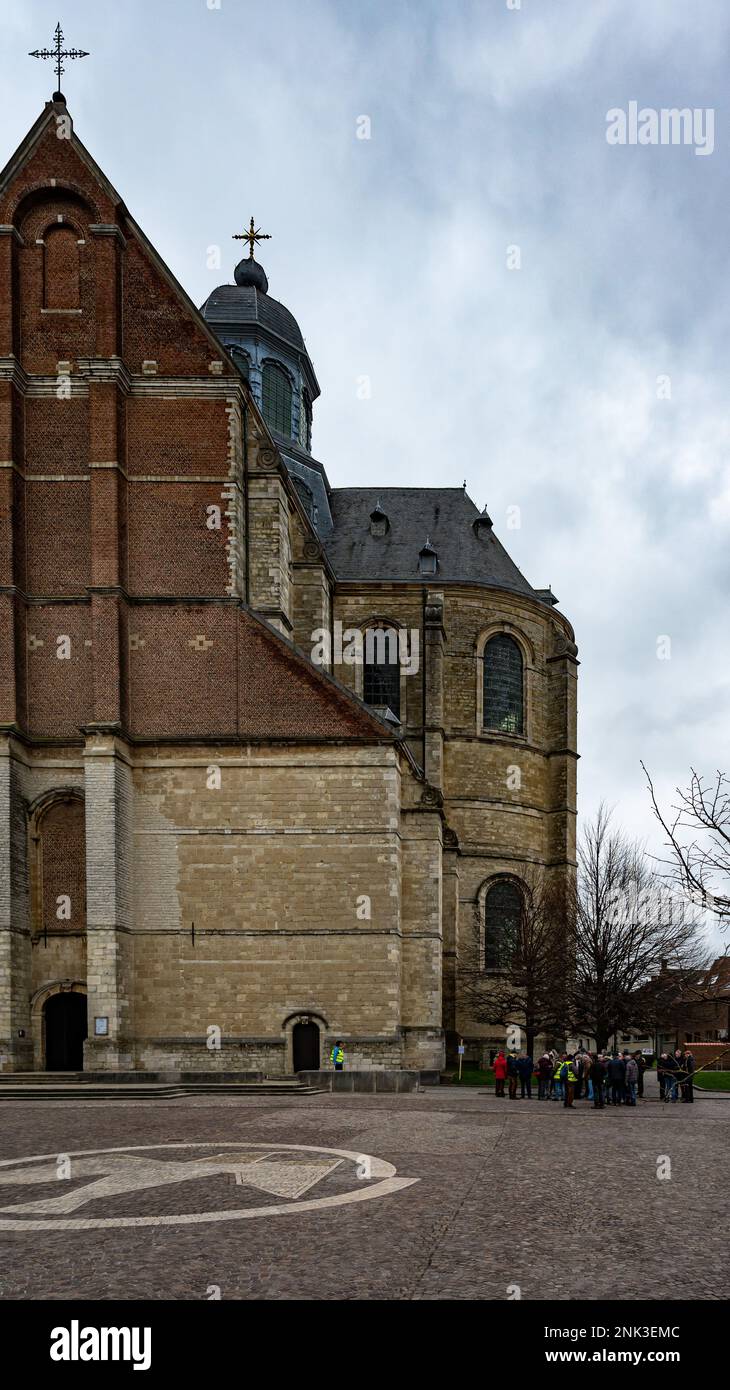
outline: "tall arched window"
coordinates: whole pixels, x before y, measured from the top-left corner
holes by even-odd
[[[364,699],[366,703],[380,707],[388,707],[400,719],[401,702],[400,697],[400,668],[397,630],[391,627],[368,629],[365,634],[364,651]]]
[[[274,362],[266,362],[263,368],[262,393],[262,403],[264,419],[271,430],[287,437],[291,437],[292,399],[292,388],[289,378],[284,370]]]
[[[483,724],[485,729],[515,734],[524,734],[523,660],[520,648],[516,641],[508,634],[500,633],[490,639],[484,648],[483,673]]]
[[[522,895],[517,885],[507,879],[494,882],[487,892],[485,900],[484,927],[484,957],[485,969],[504,969],[508,964],[517,946],[523,903]]]
[[[48,309],[74,309],[80,306],[80,286],[78,232],[70,226],[54,225],[46,231],[44,238],[44,307]]]

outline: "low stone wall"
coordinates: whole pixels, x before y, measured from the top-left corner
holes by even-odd
[[[208,1085],[218,1083],[264,1082],[267,1078],[266,1074],[260,1070],[212,1071],[163,1070],[153,1071],[139,1069],[119,1072],[106,1071],[77,1073],[77,1080],[94,1084],[128,1084],[138,1085],[145,1082],[160,1084],[195,1083]],[[52,1073],[43,1073],[44,1076],[52,1076]],[[278,1073],[275,1079],[280,1080]]]
[[[374,1070],[320,1071],[302,1071],[297,1074],[297,1078],[307,1085],[339,1092],[398,1093],[416,1091],[425,1085],[439,1084],[440,1075],[438,1071],[426,1071],[386,1069]]]

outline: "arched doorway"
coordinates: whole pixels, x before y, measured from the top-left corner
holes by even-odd
[[[293,1072],[320,1070],[320,1029],[314,1021],[298,1022],[294,1025],[292,1032],[293,1062]]]
[[[86,995],[78,992],[64,991],[53,995],[46,1002],[44,1011],[45,1027],[45,1066],[47,1071],[83,1071],[83,1043],[87,1036],[87,1002]]]

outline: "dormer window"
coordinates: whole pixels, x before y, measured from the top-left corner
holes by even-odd
[[[388,518],[382,509],[379,499],[370,515],[369,522],[370,533],[373,537],[382,538],[387,534],[390,528]]]
[[[478,539],[484,541],[491,535],[493,524],[485,504],[483,511],[473,522],[473,530]]]
[[[438,554],[427,537],[425,544],[419,553],[419,570],[422,575],[429,576],[436,576],[438,568]]]

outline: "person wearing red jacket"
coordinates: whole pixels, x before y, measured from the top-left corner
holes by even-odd
[[[505,1093],[504,1086],[507,1073],[507,1060],[501,1048],[494,1060],[493,1066],[495,1081],[495,1095],[504,1097]]]

